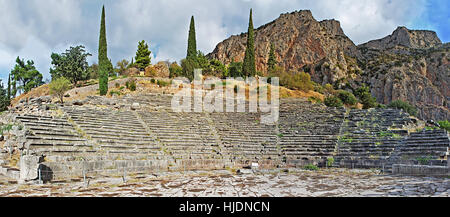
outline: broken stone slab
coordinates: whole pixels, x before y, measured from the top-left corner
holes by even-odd
[[[24,182],[38,179],[39,177],[38,171],[39,167],[39,165],[42,161],[44,159],[40,156],[25,155],[20,158],[20,169],[19,182],[23,183]]]
[[[75,100],[71,103],[75,106],[81,106],[86,102],[79,100]]]
[[[131,107],[132,110],[136,110],[140,109],[140,104],[138,103],[133,103]]]

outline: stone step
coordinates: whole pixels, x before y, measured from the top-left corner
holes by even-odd
[[[54,121],[40,121],[42,120],[37,121],[33,121],[21,119],[19,119],[23,124],[27,126],[27,125],[31,125],[31,126],[35,125],[50,126],[59,126],[57,127],[64,126],[72,126],[69,122],[65,121],[66,122]]]
[[[88,141],[86,140],[81,138],[73,137],[64,138],[58,137],[51,137],[31,136],[27,136],[26,139],[27,141],[34,142],[40,142],[57,143],[62,142],[66,143],[75,144],[84,143]]]
[[[145,137],[150,136],[148,132],[144,131],[138,132],[134,131],[122,130],[114,130],[102,128],[83,128],[83,131],[92,135],[96,135],[103,136],[101,135],[108,136],[120,136],[139,137]]]
[[[71,146],[80,147],[93,147],[92,145],[81,143],[76,143],[68,142],[56,141],[38,140],[31,140],[30,143],[30,148],[39,147],[51,147],[56,146],[56,147],[60,146],[73,147]]]
[[[20,170],[17,169],[4,166],[0,166],[0,175],[2,175],[15,180],[19,180],[20,174]]]

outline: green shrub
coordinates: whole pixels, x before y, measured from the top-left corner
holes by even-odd
[[[183,68],[180,66],[175,62],[171,64],[169,68],[170,73],[169,76],[171,78],[173,78],[181,76],[183,72]],[[153,81],[152,83],[154,83]]]
[[[162,80],[157,80],[157,85],[159,85],[161,87],[165,87],[170,85],[170,83]]]
[[[156,81],[153,77],[151,80],[151,83],[155,84],[156,82]]]
[[[132,79],[128,81],[127,81],[126,85],[129,90],[132,91],[136,91],[136,86],[137,88],[136,84],[136,80]]]
[[[373,97],[370,92],[369,87],[368,87],[364,85],[365,86],[363,86],[359,88],[355,91],[355,95],[360,99],[361,104],[363,104],[363,109],[367,109],[377,107],[377,105],[376,98]]]
[[[422,165],[427,165],[432,158],[433,157],[430,156],[426,157],[419,157],[417,158],[418,162]]]
[[[392,101],[387,107],[391,108],[400,109],[404,111],[413,116],[416,116],[417,114],[417,109],[413,106],[407,102],[399,100],[394,100],[396,101]]]
[[[67,79],[65,77],[61,77],[55,80],[54,80],[49,84],[50,94],[57,96],[60,100],[61,103],[63,103],[63,99],[66,91],[68,91],[71,87],[71,82]]]
[[[120,87],[120,84],[119,83],[115,83],[115,87],[118,88]]]
[[[335,91],[333,85],[332,85],[328,83],[325,85],[324,84],[324,89],[325,93],[330,95],[335,93]]]
[[[314,82],[313,83],[314,87],[314,91],[319,93],[324,94],[325,88],[321,85]]]
[[[337,97],[333,96],[332,96],[325,98],[324,103],[326,106],[331,107],[342,107],[343,105],[342,101]]]
[[[347,91],[343,90],[339,90],[336,95],[344,104],[349,105],[355,105],[357,102],[357,100],[355,96],[351,93]]]
[[[307,73],[303,72],[298,73],[292,72],[287,72],[281,67],[276,66],[269,74],[269,77],[279,77],[279,82],[280,85],[290,89],[294,89],[299,90],[306,92],[313,90],[314,90],[314,84],[311,80],[311,76]]]
[[[8,131],[12,130],[13,125],[11,124],[6,124],[8,125],[1,126],[0,129],[0,134],[3,135],[5,131],[6,132],[10,132]]]
[[[327,166],[330,167],[334,164],[335,161],[333,157],[329,157],[331,158],[327,158]]]
[[[309,101],[312,103],[322,103],[322,100],[319,98],[312,96],[313,97],[309,97],[308,100]]]
[[[237,77],[245,77],[243,71],[243,63],[241,62],[231,62],[228,67],[227,72],[227,76],[236,78]]]
[[[121,92],[119,91],[111,90],[109,93],[110,96],[113,96],[114,94],[120,96],[121,94]]]
[[[439,124],[441,129],[444,129],[448,131],[449,133],[450,131],[450,122],[447,120],[443,121],[438,121]]]
[[[320,169],[317,167],[318,166],[312,164],[309,164],[305,166],[304,167],[305,170],[316,171]]]

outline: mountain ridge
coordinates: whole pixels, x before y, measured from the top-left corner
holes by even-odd
[[[395,100],[402,100],[407,101],[419,108],[419,117],[425,119],[450,119],[450,93],[448,89],[450,85],[448,43],[442,43],[435,31],[425,30],[410,30],[403,26],[397,27],[392,34],[382,38],[373,40],[357,45],[345,34],[338,20],[330,19],[319,21],[315,20],[310,10],[302,10],[282,14],[276,19],[255,29],[255,51],[257,71],[266,72],[270,43],[274,43],[275,49],[275,55],[279,66],[292,73],[304,71],[309,73],[313,81],[323,85],[329,83],[343,89],[353,90],[364,84],[370,86],[372,95],[376,97],[379,103],[387,104]],[[247,33],[242,33],[238,35],[233,35],[221,42],[215,47],[214,51],[207,55],[210,59],[217,59],[228,65],[231,61],[243,61],[245,50]]]

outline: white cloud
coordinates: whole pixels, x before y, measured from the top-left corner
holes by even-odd
[[[383,37],[391,33],[397,26],[404,25],[408,26],[414,19],[424,13],[426,0],[319,0],[315,1],[305,0],[173,0],[148,1],[144,0],[116,0],[114,1],[105,1],[108,47],[108,54],[114,63],[124,58],[129,59],[135,55],[138,41],[145,40],[150,43],[150,48],[157,57],[151,61],[167,60],[178,61],[186,55],[187,40],[190,17],[195,16],[198,49],[206,53],[213,51],[215,45],[231,35],[247,31],[249,9],[253,8],[253,17],[255,28],[275,19],[282,13],[309,8],[317,20],[336,19],[340,21],[345,33],[357,44]],[[70,46],[83,44],[92,55],[89,62],[96,62],[101,9],[102,1],[78,0],[24,0],[18,1],[0,0],[0,69],[11,69],[17,56],[34,60],[39,70],[48,76],[51,52],[62,52]],[[1,77],[6,78],[8,71],[1,71]]]

